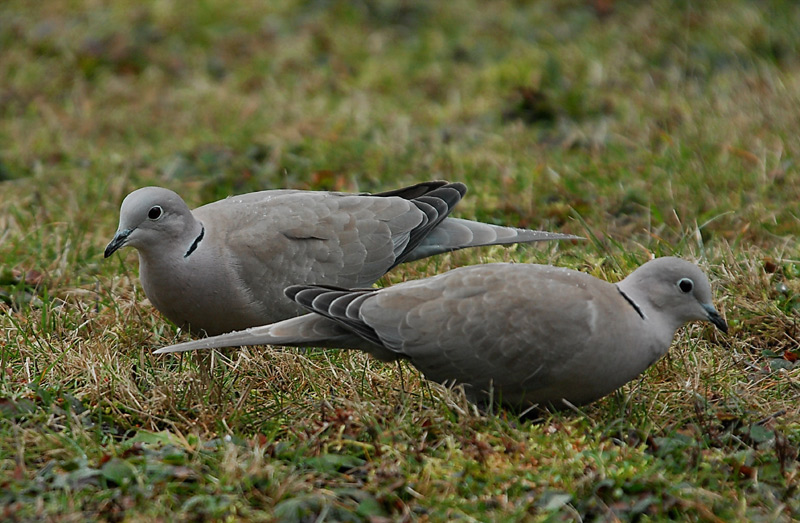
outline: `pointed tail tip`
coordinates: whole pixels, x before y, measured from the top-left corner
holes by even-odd
[[[520,234],[521,239],[527,236],[532,236],[534,241],[570,240],[586,240],[585,237],[565,233],[561,233],[544,231],[534,231],[525,229],[521,229],[528,234]]]
[[[177,350],[176,351],[175,346],[165,346],[167,347],[162,347],[153,351],[153,354],[159,354],[157,355],[177,352],[181,352]]]
[[[177,353],[212,348],[214,347],[203,342],[206,341],[202,339],[193,341],[185,342],[162,347],[153,351],[153,354],[159,354]]]
[[[563,238],[559,238],[561,239],[568,240],[585,240],[588,238],[581,236],[569,234],[562,234]]]

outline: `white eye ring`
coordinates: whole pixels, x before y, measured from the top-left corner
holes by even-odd
[[[164,214],[162,207],[158,205],[154,205],[156,206],[151,207],[147,215],[149,220],[155,221],[161,218]]]
[[[694,287],[694,284],[692,280],[688,278],[682,278],[676,283],[680,291],[685,294],[691,293]]]

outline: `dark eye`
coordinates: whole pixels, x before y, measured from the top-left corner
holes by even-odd
[[[681,292],[686,293],[690,293],[693,289],[694,285],[692,280],[688,278],[681,278],[677,283],[677,285],[681,291]]]
[[[148,212],[148,218],[151,220],[156,220],[160,218],[163,214],[163,210],[160,206],[156,205],[151,208]]]

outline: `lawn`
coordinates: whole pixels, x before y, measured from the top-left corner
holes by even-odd
[[[238,520],[323,521],[570,521],[604,520],[784,521],[800,518],[800,370],[797,322],[800,317],[800,217],[800,6],[788,0],[453,2],[403,0],[234,2],[7,0],[0,2],[0,519],[61,521]],[[400,266],[379,283],[385,286],[470,264],[509,261],[556,264],[616,282],[652,256],[677,255],[699,263],[711,278],[716,305],[732,327],[725,335],[702,323],[680,329],[669,354],[621,390],[587,407],[520,418],[507,411],[479,412],[459,392],[428,383],[412,366],[385,364],[356,352],[253,347],[179,356],[150,354],[156,348],[188,338],[150,306],[139,284],[137,254],[129,248],[104,261],[102,251],[116,230],[120,201],[133,189],[150,184],[170,187],[195,206],[241,192],[284,187],[320,190],[382,191],[429,179],[463,181],[470,189],[455,216],[582,235],[587,241],[462,251]]]

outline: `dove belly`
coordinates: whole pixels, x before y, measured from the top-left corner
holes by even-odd
[[[155,266],[140,257],[140,279],[146,295],[156,309],[178,326],[198,334],[215,335],[265,324],[303,314],[303,309],[287,299],[280,288],[269,289],[269,282],[264,282],[256,293],[250,286],[243,284],[233,270],[223,271],[218,267],[209,267],[198,264],[188,266],[180,270],[167,270]]]

